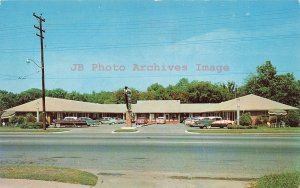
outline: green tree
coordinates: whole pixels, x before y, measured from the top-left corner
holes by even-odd
[[[87,102],[87,99],[85,95],[75,91],[71,91],[73,92],[67,94],[66,97],[66,99],[80,101]]]
[[[190,83],[188,87],[189,98],[188,102],[193,103],[218,103],[228,99],[228,93],[225,88],[224,89],[221,85],[215,84],[213,84],[209,82],[205,82],[201,81],[202,82],[194,81]]]
[[[125,104],[124,89],[120,89],[114,92],[113,93],[113,97],[114,103],[119,104]],[[140,91],[137,90],[133,88],[130,88],[131,92],[132,92],[131,99],[131,103],[133,104],[137,102],[137,100],[139,100],[140,95]]]
[[[147,92],[151,93],[150,94],[150,96],[154,96],[153,100],[166,100],[170,98],[167,93],[165,87],[157,83],[155,83],[151,85],[147,88]]]
[[[58,89],[48,90],[46,92],[46,96],[51,97],[57,98],[61,98],[63,99],[67,97],[65,96],[69,93],[68,92],[60,88],[56,88]]]
[[[24,91],[17,95],[17,105],[23,104],[34,100],[37,99],[41,98],[42,96],[42,91],[40,89],[32,88],[30,89],[29,89],[25,91]]]
[[[7,91],[0,90],[0,117],[4,110],[5,110],[12,107],[16,106],[16,101],[17,95],[11,92],[7,92]]]
[[[294,106],[298,105],[300,101],[300,90],[299,81],[295,80],[294,75],[289,73],[281,75],[277,75],[276,67],[273,66],[270,61],[268,61],[262,65],[257,67],[257,73],[249,76],[243,89],[243,94],[254,94],[273,100],[286,104]]]
[[[296,107],[299,109],[297,110],[293,110],[289,111],[287,115],[284,119],[285,123],[290,126],[294,127],[298,127],[300,124],[300,105]]]

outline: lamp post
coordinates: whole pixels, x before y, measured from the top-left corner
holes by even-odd
[[[35,61],[31,59],[27,59],[26,62],[27,64],[28,62],[28,64],[32,62],[33,63],[42,70],[42,104],[43,108],[42,117],[43,125],[43,129],[46,130],[46,114],[45,110],[46,112],[45,105],[45,85],[44,70],[44,66],[43,62],[41,62],[41,66],[38,65]]]

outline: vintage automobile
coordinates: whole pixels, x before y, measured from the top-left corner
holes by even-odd
[[[194,127],[205,128],[210,128],[212,123],[215,121],[222,120],[222,117],[214,116],[210,116],[208,117],[198,117],[197,121],[196,119],[194,125],[193,125]]]
[[[234,124],[234,121],[228,120],[222,120],[222,117],[215,116],[211,116],[209,117],[202,117],[197,121],[196,122],[194,126],[197,127],[202,128],[206,128],[217,127],[224,128],[230,125]]]
[[[124,124],[125,122],[126,121],[121,118],[115,118],[115,123],[118,124]]]
[[[135,123],[137,124],[135,125],[144,125],[148,123],[148,119],[144,117],[141,117],[137,118],[137,119]]]
[[[88,117],[79,117],[78,120],[82,121],[86,121],[87,125],[90,126],[94,126],[99,124],[99,120],[94,120]]]
[[[100,119],[100,123],[103,124],[110,124],[108,125],[116,124],[116,119],[111,117],[102,117],[104,118]]]
[[[202,117],[190,117],[192,118],[187,118],[185,122],[185,126],[186,125],[191,127],[198,126],[197,123],[198,122],[200,122],[198,121],[204,118]]]
[[[189,117],[185,119],[184,122],[185,125],[190,126],[192,122],[192,118]]]
[[[166,124],[166,120],[165,117],[157,117],[156,120],[156,124]]]
[[[62,120],[58,120],[54,122],[56,128],[57,127],[87,127],[87,122],[85,120],[81,120],[76,117],[66,117]]]
[[[230,120],[217,120],[219,121],[215,121],[211,123],[211,127],[217,127],[224,128],[230,126],[234,124],[234,121]]]

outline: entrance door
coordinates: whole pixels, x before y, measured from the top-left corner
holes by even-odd
[[[166,121],[167,120],[169,120],[169,114],[165,114]]]

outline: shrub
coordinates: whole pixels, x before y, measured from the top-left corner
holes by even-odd
[[[9,118],[9,123],[12,125],[16,125],[18,122],[18,118],[15,116],[13,116]]]
[[[269,119],[269,117],[267,116],[263,116],[259,115],[261,116],[257,116],[255,121],[255,125],[262,125],[267,124],[267,123]]]
[[[246,113],[242,115],[241,114],[240,120],[240,124],[246,126],[248,126],[252,124],[252,121],[250,113]]]
[[[298,188],[300,184],[300,172],[291,172],[289,173],[276,174],[268,175],[264,176],[259,179],[258,180],[256,184],[255,188]]]
[[[290,110],[284,120],[286,123],[288,125],[292,127],[298,127],[300,123],[300,110],[291,110],[291,112]]]
[[[24,124],[26,121],[25,117],[21,116],[20,115],[17,119],[17,124],[20,125]]]
[[[28,123],[20,125],[20,128],[27,129],[41,129],[43,127],[42,124],[43,123],[35,122],[32,122]]]
[[[36,119],[33,114],[29,113],[27,114],[26,115],[26,122],[29,123],[36,122]]]
[[[228,126],[228,129],[257,129],[257,126],[250,126],[252,125],[248,126],[234,125],[230,126]]]

